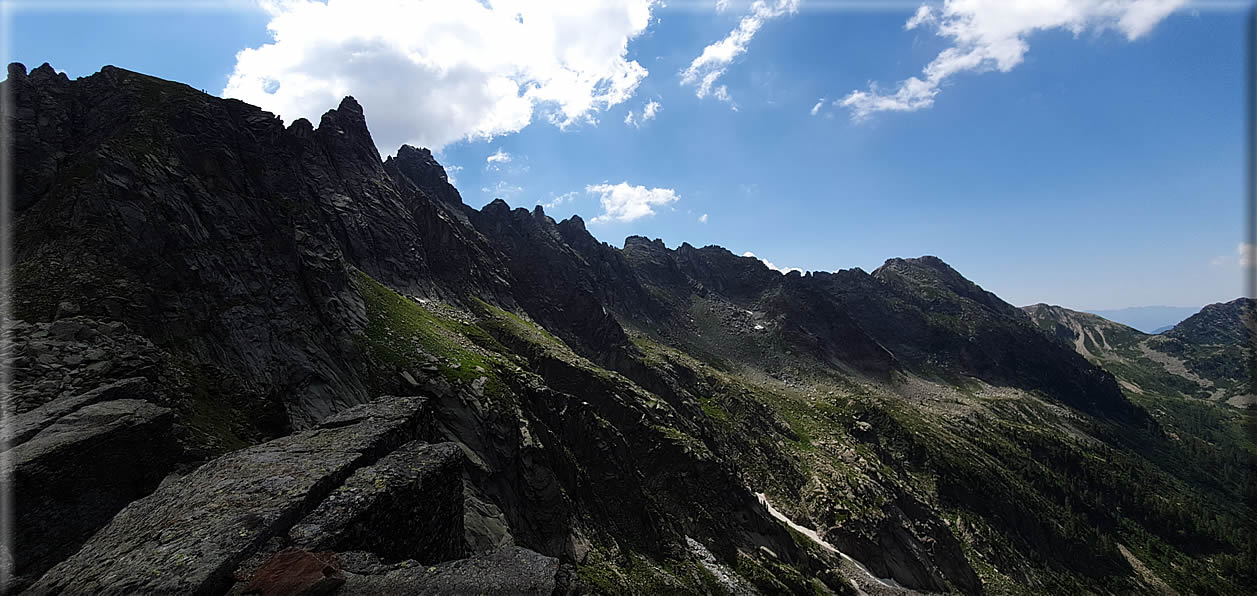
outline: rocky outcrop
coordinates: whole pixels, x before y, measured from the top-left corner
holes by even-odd
[[[462,451],[456,444],[448,443],[430,445],[415,441],[405,445],[371,465],[358,469],[311,513],[288,531],[288,541],[294,546],[312,551],[369,551],[388,561],[412,559],[428,564],[459,558],[464,554]]]
[[[325,425],[221,457],[127,506],[75,554],[53,568],[29,589],[34,594],[86,593],[115,594],[155,593],[208,594],[224,592],[231,584],[234,569],[276,536],[283,536],[292,526],[321,503],[356,470],[370,464],[408,442],[424,436],[429,417],[424,400],[417,398],[391,398],[354,408],[328,421]]]
[[[16,413],[23,413],[55,400],[77,396],[99,388],[107,392],[114,391],[103,387],[122,379],[146,379],[159,387],[162,353],[151,342],[129,330],[125,324],[117,321],[104,321],[81,316],[73,316],[49,322],[31,324],[21,320],[13,320],[10,324],[10,364],[14,373],[10,394],[4,397]]]
[[[96,388],[77,395],[68,395],[54,399],[29,411],[16,415],[9,420],[3,430],[8,445],[18,445],[27,441],[63,417],[86,406],[105,401],[128,398],[143,398],[149,391],[147,380],[140,377],[133,377],[119,381],[102,385]]]
[[[556,223],[538,205],[532,213],[524,209],[510,209],[503,200],[497,199],[472,216],[472,222],[506,259],[511,275],[518,282],[514,288],[516,299],[537,320],[560,337],[578,353],[596,362],[609,363],[629,347],[630,343],[622,327],[597,298],[595,282],[587,263],[563,241]]]
[[[156,492],[129,505],[70,558],[53,568],[27,591],[32,594],[218,594],[229,590],[234,594],[328,594],[378,594],[387,593],[434,594],[473,593],[552,594],[558,580],[559,561],[515,546],[464,560],[462,450],[451,443],[427,444],[420,439],[431,435],[431,409],[422,398],[382,398],[330,417],[318,427],[224,456],[162,485]],[[128,404],[121,400],[84,407],[84,415],[100,416]]]
[[[439,596],[451,594],[493,594],[529,596],[551,596],[559,585],[559,561],[522,548],[509,547],[490,554],[433,566],[413,565],[399,566],[391,570],[373,574],[348,574],[345,584],[336,594],[344,596],[373,596],[383,594],[402,594]]]
[[[65,412],[33,434],[29,432],[39,425],[30,423],[30,419],[52,420],[54,407],[24,415],[18,426],[27,430],[14,439],[17,444],[4,455],[8,466],[2,471],[4,485],[12,488],[12,497],[22,512],[14,521],[12,558],[13,587],[21,587],[67,556],[128,503],[152,491],[175,464],[179,456],[172,426],[172,411],[137,399],[98,400],[112,392],[121,393],[127,388],[112,387],[73,399],[80,408],[63,403],[55,405]]]

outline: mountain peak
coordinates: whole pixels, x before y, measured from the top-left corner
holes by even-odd
[[[398,149],[395,157],[388,158],[385,162],[385,169],[396,178],[400,176],[425,193],[453,206],[462,206],[463,202],[460,194],[449,182],[446,170],[435,158],[428,148],[417,148],[408,144],[403,144]]]

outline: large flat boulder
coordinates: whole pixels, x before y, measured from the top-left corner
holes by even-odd
[[[100,386],[88,391],[56,398],[29,411],[18,414],[10,419],[3,431],[7,436],[9,446],[15,446],[27,441],[64,416],[85,406],[100,402],[121,399],[143,399],[146,392],[146,380],[141,377],[132,377]]]
[[[72,553],[128,503],[153,491],[175,464],[179,450],[172,431],[173,417],[171,410],[132,398],[91,403],[57,417],[54,422],[39,421],[40,430],[7,452],[8,464],[0,481],[13,488],[13,495],[19,514],[14,521],[14,551],[10,553],[15,587],[23,586]]]
[[[28,592],[34,594],[221,594],[231,586],[233,570],[270,540],[281,535],[316,507],[353,472],[420,436],[427,413],[423,398],[384,398],[346,412],[329,421],[329,426],[312,429],[220,457],[124,508],[74,555],[52,568]]]

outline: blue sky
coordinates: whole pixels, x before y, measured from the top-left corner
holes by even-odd
[[[476,208],[499,196],[517,207],[543,203],[556,220],[580,213],[599,239],[619,246],[630,233],[662,238],[670,246],[719,244],[739,254],[750,251],[782,268],[872,270],[888,258],[934,254],[1014,305],[1047,302],[1085,310],[1159,304],[1194,306],[1232,299],[1242,293],[1242,14],[1228,3],[1184,4],[1171,14],[1146,14],[1137,0],[1119,14],[1088,12],[1092,0],[1077,0],[1074,16],[964,13],[937,2],[892,2],[883,10],[854,10],[870,3],[783,1],[718,3],[714,1],[647,5],[648,19],[635,12],[584,15],[519,13],[519,31],[495,20],[511,43],[457,28],[460,16],[378,10],[357,21],[279,6],[197,4],[191,9],[161,3],[20,5],[9,8],[9,59],[33,67],[46,62],[76,78],[110,64],[257,101],[290,121],[301,115],[314,119],[346,92],[359,98],[385,155],[404,140],[435,145],[467,202]],[[720,73],[701,98],[701,82],[683,76],[708,46],[735,35],[743,24],[753,30],[730,59],[700,64],[696,74]],[[454,35],[457,56],[437,70],[413,70],[397,48],[442,58],[435,40]],[[944,75],[923,93],[896,90],[932,64]],[[248,62],[236,53],[275,42],[266,26],[277,23],[287,45]],[[968,70],[942,59],[950,47],[989,60]],[[518,91],[485,95],[477,84],[506,77],[522,83]],[[543,23],[557,32],[550,48],[527,37]],[[861,91],[882,103],[865,115],[856,108]],[[474,5],[466,18],[491,19],[487,6]],[[323,87],[295,92],[303,82],[321,77]],[[964,40],[942,34],[947,26],[970,35]],[[1005,53],[1009,40],[1025,44],[1024,52]],[[657,103],[653,118],[642,121],[643,107]],[[369,31],[370,44],[343,32]],[[924,15],[918,27],[904,28],[914,14]]]

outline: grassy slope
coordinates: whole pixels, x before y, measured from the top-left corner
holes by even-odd
[[[451,383],[468,385],[483,376],[486,396],[495,396],[504,401],[513,400],[513,377],[548,359],[560,361],[611,383],[632,386],[644,401],[660,399],[617,374],[600,368],[572,352],[563,342],[541,327],[510,312],[481,301],[472,301],[470,313],[434,302],[420,302],[400,295],[359,271],[355,281],[367,308],[368,325],[362,340],[365,349],[380,366],[402,370],[432,369]],[[692,559],[654,559],[628,549],[599,542],[596,537],[588,559],[578,567],[578,575],[586,585],[602,594],[727,593],[709,571]],[[753,554],[741,555],[732,570],[768,594],[829,593],[819,583],[803,577],[799,570]],[[659,441],[670,441],[697,449],[708,448],[700,440],[675,427],[656,426]],[[718,425],[727,415],[716,414],[713,423]]]

